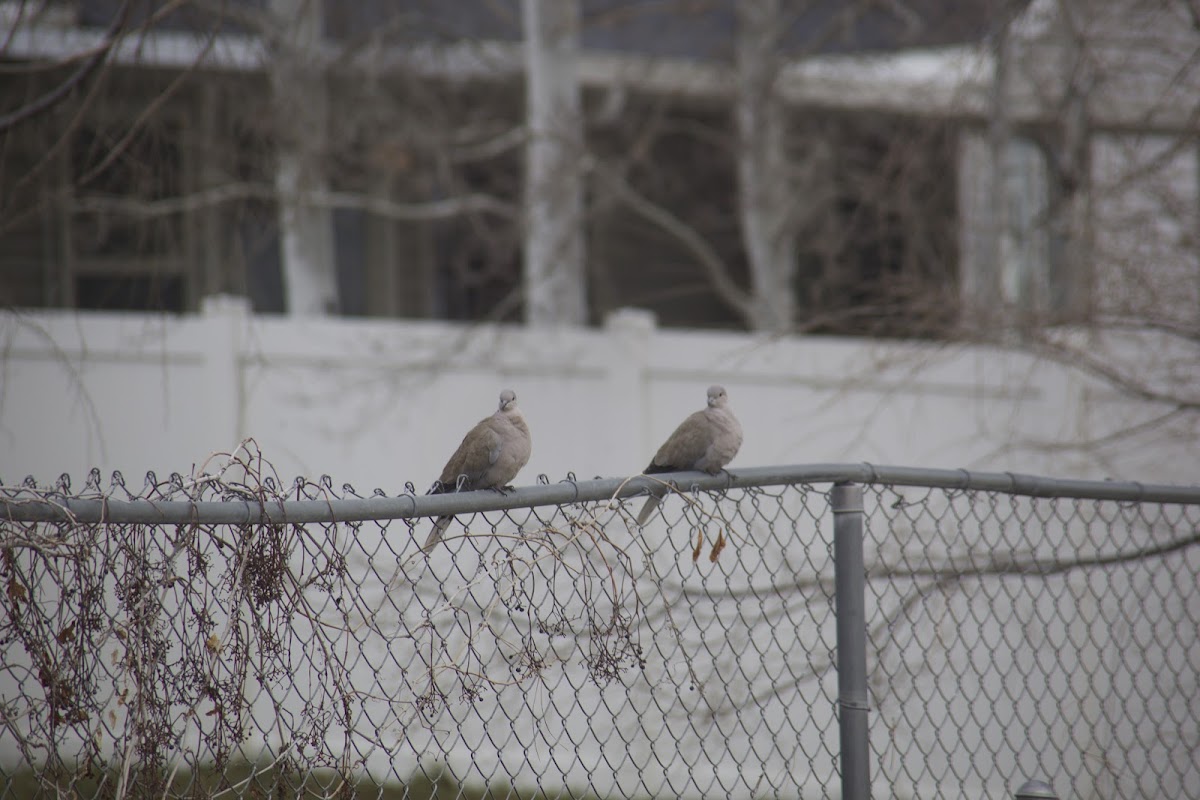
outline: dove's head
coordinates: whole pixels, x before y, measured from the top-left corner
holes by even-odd
[[[504,412],[513,410],[516,406],[516,395],[514,391],[510,389],[506,389],[501,392],[499,399],[499,411]]]
[[[727,405],[728,399],[726,391],[724,387],[719,385],[713,385],[708,388],[707,393],[707,405],[711,408],[722,408]]]

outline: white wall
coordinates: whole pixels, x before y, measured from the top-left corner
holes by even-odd
[[[442,323],[255,317],[237,300],[215,297],[198,316],[5,311],[0,317],[0,480],[11,484],[31,474],[44,484],[67,471],[79,484],[94,465],[107,477],[116,468],[138,486],[147,470],[187,473],[210,456],[252,436],[282,479],[326,474],[364,490],[402,491],[407,480],[424,492],[471,423],[493,411],[501,388],[514,387],[534,435],[533,456],[516,483],[531,484],[540,472],[557,481],[571,471],[580,477],[637,473],[680,418],[701,406],[709,383],[724,382],[745,429],[745,445],[732,466],[859,460],[1187,483],[1196,472],[1197,454],[1179,435],[1121,442],[1119,447],[1075,447],[1152,412],[1121,400],[1059,367],[992,350],[826,338],[771,339],[746,334],[662,331],[637,312],[615,316],[603,330],[545,330],[506,326],[474,327]]]

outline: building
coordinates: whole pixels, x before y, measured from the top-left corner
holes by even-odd
[[[13,114],[68,87],[43,113],[28,114],[4,133],[2,302],[19,307],[194,311],[207,294],[247,295],[258,313],[286,311],[286,180],[280,165],[296,150],[318,165],[310,190],[320,222],[332,238],[308,243],[335,263],[337,314],[360,316],[477,320],[521,317],[523,63],[519,2],[292,4],[306,26],[282,24],[287,3],[232,2],[215,18],[198,3],[156,17],[153,4],[134,3],[122,24],[119,2],[5,4],[13,34],[5,50]],[[959,280],[959,199],[954,170],[962,113],[951,108],[963,76],[952,78],[928,103],[894,102],[920,59],[961,72],[999,16],[989,5],[925,2],[894,8],[836,3],[782,4],[778,88],[787,101],[798,251],[794,285],[800,326],[807,330],[928,335],[950,324]],[[667,326],[745,328],[710,273],[719,266],[734,288],[747,286],[747,267],[737,213],[736,136],[729,109],[736,15],[730,2],[651,4],[608,1],[583,3],[579,72],[590,173],[585,214],[588,317],[597,322],[613,309],[632,305],[652,309]],[[105,28],[118,25],[110,55],[81,76],[70,59],[106,42]]]

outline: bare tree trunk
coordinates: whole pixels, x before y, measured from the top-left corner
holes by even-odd
[[[739,25],[736,52],[737,93],[735,102],[738,145],[739,216],[744,246],[749,264],[754,308],[752,324],[758,330],[786,331],[793,322],[795,302],[793,282],[796,268],[797,250],[790,169],[786,145],[786,110],[774,87],[778,73],[777,38],[781,25],[779,0],[746,0],[737,4]]]
[[[1075,320],[1083,320],[1092,308],[1090,269],[1092,244],[1090,234],[1092,213],[1091,202],[1092,192],[1090,147],[1091,125],[1088,116],[1088,97],[1092,89],[1093,78],[1086,48],[1086,39],[1080,28],[1087,11],[1070,2],[1061,2],[1062,48],[1059,70],[1066,80],[1060,107],[1061,131],[1053,161],[1054,171],[1061,192],[1052,209],[1050,228],[1060,243],[1063,277],[1060,283],[1064,286],[1063,311]]]
[[[271,63],[278,156],[276,179],[280,224],[280,244],[287,313],[294,315],[309,315],[336,312],[338,304],[332,213],[329,207],[316,204],[312,198],[329,192],[324,167],[328,119],[328,97],[318,49],[321,38],[321,4],[315,0],[271,0],[271,11],[282,24],[276,54]]]
[[[1011,316],[1020,291],[1013,253],[1015,245],[1010,224],[1006,169],[1008,152],[1012,139],[1012,126],[1009,116],[1012,46],[1010,29],[1006,24],[996,32],[993,82],[991,92],[988,127],[988,142],[991,172],[989,186],[991,191],[989,230],[991,235],[988,274],[991,281],[986,295],[999,301],[992,306],[992,311],[999,316],[991,321],[1006,329],[1013,323]]]
[[[580,91],[576,71],[580,22],[579,0],[522,0],[525,37],[528,140],[526,148],[524,274],[527,321],[534,324],[583,324],[587,320],[585,257],[583,233],[583,178],[582,174],[583,140]]]

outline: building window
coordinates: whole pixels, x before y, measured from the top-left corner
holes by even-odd
[[[967,130],[962,133],[958,160],[959,183],[962,298],[964,321],[968,324],[1009,326],[1064,321],[1076,314],[1084,278],[1071,268],[1071,245],[1075,222],[1070,205],[1072,197],[1060,186],[1042,142],[1035,136],[1014,136],[1004,144],[998,170],[993,163],[993,148],[983,131]],[[992,190],[997,176],[1001,182],[999,193]]]
[[[805,330],[843,335],[934,337],[945,335],[955,322],[958,279],[957,202],[954,171],[945,167],[953,161],[954,141],[952,129],[942,121],[864,114],[825,115],[823,120],[799,124],[797,133],[799,156],[805,178],[796,191],[817,200],[806,214],[799,240],[801,268],[797,278],[799,325]]]
[[[70,304],[80,308],[180,312],[191,306],[184,213],[161,210],[160,202],[182,196],[183,165],[178,125],[147,125],[126,142],[122,125],[113,130],[97,126],[84,127],[73,134],[69,154],[70,185],[65,205],[67,275],[64,289]]]
[[[191,214],[182,201],[188,198],[187,105],[168,103],[148,114],[145,109],[163,90],[161,76],[114,69],[85,97],[72,97],[53,110],[23,121],[3,136],[0,246],[0,303],[22,306],[180,312],[197,306],[193,233],[189,227]],[[20,77],[0,81],[0,88],[35,96],[49,90],[34,77],[25,85]]]
[[[954,324],[957,286],[956,194],[953,169],[953,131],[946,123],[872,114],[809,111],[796,112],[790,121],[789,145],[797,236],[797,261],[792,283],[796,299],[795,327],[803,332],[846,335],[921,337],[942,335]],[[724,266],[731,281],[748,291],[750,279],[739,215],[735,139],[726,109],[673,107],[663,111],[650,104],[644,123],[591,136],[590,144],[647,202],[655,204],[670,223],[636,211],[621,195],[605,193],[606,181],[598,181],[592,204],[590,237],[593,303],[603,312],[626,304],[653,309],[665,326],[741,328],[747,323],[720,292],[678,231],[684,227],[704,243]],[[644,152],[642,159],[630,160],[629,152]],[[633,123],[641,108],[631,102]]]

